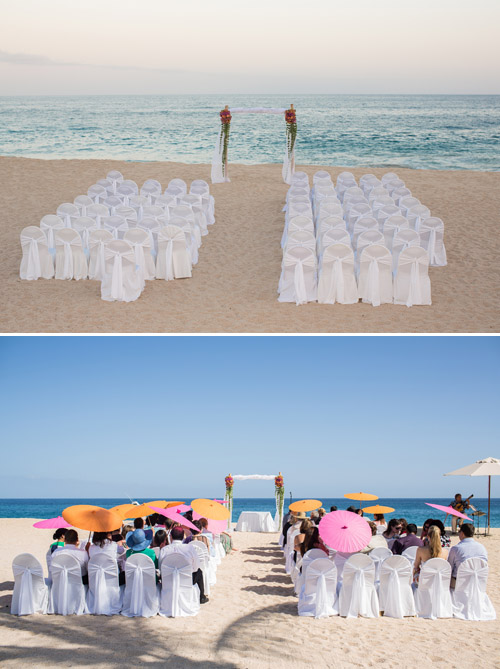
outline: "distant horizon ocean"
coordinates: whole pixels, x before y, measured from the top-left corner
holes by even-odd
[[[500,95],[243,95],[234,95],[0,96],[0,155],[49,159],[72,158],[88,159],[95,158],[131,161],[170,161],[188,163],[210,163],[220,127],[218,111],[226,105],[242,107],[287,107],[293,102],[297,110],[298,133],[296,147],[297,165],[348,166],[452,170],[461,169],[499,171]],[[280,117],[265,115],[239,115],[232,118],[228,162],[249,164],[281,163],[285,149],[285,122]]]
[[[90,504],[110,508],[116,505],[129,502],[129,499],[121,498],[30,498],[0,499],[0,518],[35,518],[40,519],[55,517],[61,514],[63,509],[74,504]],[[445,505],[449,504],[451,498],[384,498],[380,503],[395,508],[395,512],[386,516],[390,519],[392,517],[404,517],[409,521],[421,526],[427,518],[436,518],[444,521],[444,513],[427,506],[425,502],[430,502]],[[237,521],[241,511],[269,511],[274,517],[275,511],[275,498],[238,498],[234,497],[233,502],[233,522]],[[323,507],[328,511],[332,505],[336,505],[340,509],[345,509],[350,505],[358,506],[360,504],[343,498],[322,498]],[[500,498],[491,498],[491,527],[500,527]],[[477,509],[487,512],[487,498],[478,498],[474,497],[471,501]],[[194,497],[182,496],[178,499],[188,502]],[[486,516],[482,516],[480,526],[484,528]],[[289,499],[285,498],[285,512],[288,507]],[[446,524],[450,523],[449,516]],[[138,499],[143,502],[148,500]],[[369,502],[362,505],[368,506]]]

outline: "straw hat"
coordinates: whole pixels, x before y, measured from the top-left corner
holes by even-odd
[[[306,519],[307,517],[306,512],[302,511],[297,511],[292,513],[296,521]]]

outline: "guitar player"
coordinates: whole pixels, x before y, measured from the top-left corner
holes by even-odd
[[[463,513],[470,508],[469,500],[474,496],[470,495],[467,499],[463,500],[461,494],[457,493],[454,498],[454,500],[448,505],[461,513]],[[457,520],[458,522],[458,527],[460,528],[464,520],[455,516],[452,516],[451,526],[453,534],[457,532]]]

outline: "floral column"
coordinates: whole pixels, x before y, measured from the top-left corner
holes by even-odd
[[[229,502],[227,506],[229,511],[228,525],[228,529],[231,529],[232,518],[233,502],[233,494],[234,480],[230,474],[225,477],[225,486],[226,490],[225,495],[225,499]]]
[[[230,129],[230,125],[232,117],[228,105],[224,109],[220,111],[221,126],[220,139],[220,144],[222,148],[222,168],[223,176],[227,178],[227,158],[229,138]]]
[[[276,509],[278,513],[279,517],[279,526],[278,531],[281,531],[283,515],[284,499],[285,491],[284,486],[284,482],[283,477],[280,472],[278,476],[275,477],[275,489]]]

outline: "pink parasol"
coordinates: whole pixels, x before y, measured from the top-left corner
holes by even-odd
[[[177,505],[174,507],[169,507],[173,510],[180,513],[184,513],[190,510],[191,510],[192,507],[190,505],[184,504],[179,504],[181,505]]]
[[[213,502],[217,502],[221,504],[229,504],[229,500],[219,500],[214,498]]]
[[[350,553],[358,551],[367,546],[372,537],[372,531],[367,521],[362,517],[357,514],[347,511],[340,510],[328,513],[321,520],[318,527],[320,536],[327,546],[338,551]]]
[[[424,503],[427,505],[443,512],[447,514],[453,515],[466,520],[473,522],[473,520],[467,516],[456,510],[452,507],[429,503]]]
[[[166,509],[162,509],[158,507],[151,506],[150,508],[156,513],[160,514],[168,518],[177,522],[181,525],[190,529],[194,529],[197,533],[200,530],[191,522],[187,519],[180,513],[176,510],[179,507],[173,507]]]
[[[208,528],[207,526],[208,531],[218,535],[222,532],[226,531],[227,527],[227,520],[219,520],[207,519],[208,523]],[[194,511],[193,512],[193,519],[198,520],[204,517]]]
[[[33,524],[33,527],[41,529],[51,529],[68,528],[73,527],[61,516],[57,517],[39,521]]]

